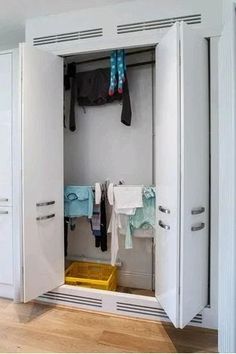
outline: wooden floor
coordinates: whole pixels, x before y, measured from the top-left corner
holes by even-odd
[[[56,307],[33,303],[25,304],[14,304],[10,301],[0,299],[0,352],[84,352],[190,352],[217,352],[217,334],[215,331],[189,327],[183,330],[177,330],[172,326],[148,321],[124,318]]]

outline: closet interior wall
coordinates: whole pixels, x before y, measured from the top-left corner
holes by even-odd
[[[115,102],[101,106],[87,107],[83,108],[76,104],[76,122],[77,128],[74,133],[64,128],[64,179],[65,185],[92,185],[96,182],[104,183],[107,179],[114,183],[124,180],[125,184],[137,184],[152,185],[154,180],[153,151],[154,138],[153,131],[153,113],[154,65],[149,64],[140,66],[128,67],[127,71],[132,111],[132,122],[130,127],[123,125],[120,120],[122,106],[120,102]],[[124,245],[124,236],[120,235],[119,241],[120,247],[118,258],[123,265],[119,268],[118,282],[120,286],[144,289],[153,289],[154,270],[153,265],[153,240],[149,238],[133,238],[133,249],[125,250]],[[108,252],[102,252],[99,248],[95,248],[95,241],[91,231],[89,221],[85,218],[79,218],[76,223],[75,231],[69,231],[68,240],[68,254],[67,259],[74,259],[89,258],[110,261],[110,235],[108,235]],[[145,53],[127,56],[126,65],[153,60],[153,50]],[[91,70],[109,66],[109,60],[103,60],[77,65],[77,72]],[[110,53],[99,53],[91,55],[83,55],[65,58],[65,63],[74,62],[109,56]],[[69,95],[66,91],[65,96],[66,113],[68,111]],[[108,222],[110,217],[110,208],[108,208]]]

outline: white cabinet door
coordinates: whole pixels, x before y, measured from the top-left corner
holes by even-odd
[[[200,311],[207,305],[208,277],[208,219],[209,177],[209,144],[208,73],[208,56],[207,41],[196,33],[183,23],[177,23],[171,28],[158,45],[156,51],[157,74],[156,81],[156,169],[157,203],[156,281],[157,298],[176,327],[183,327]]]
[[[180,208],[179,209],[180,200],[180,116],[179,57],[179,27],[176,23],[161,40],[156,49],[156,125],[155,129],[156,133],[156,175],[157,197],[157,222],[156,231],[157,235],[156,246],[156,290],[158,299],[170,318],[174,325],[178,327],[179,319],[179,248]]]
[[[28,301],[64,283],[64,256],[63,213],[63,60],[56,56],[24,44],[20,48],[21,72],[22,132],[23,206],[23,253],[24,283],[24,302]]]
[[[1,85],[0,104],[0,206],[7,206],[12,205],[12,150],[11,146],[12,112],[12,56],[11,52],[6,54],[0,54],[0,81]]]
[[[180,29],[181,57],[181,226],[180,249],[180,327],[182,328],[200,311],[207,305],[208,289],[208,250],[209,238],[208,234],[209,214],[209,208],[208,204],[209,196],[209,100],[208,77],[208,49],[207,40],[203,38],[186,24],[181,23]]]
[[[13,252],[12,231],[12,209],[8,207],[0,207],[0,284],[5,285],[13,285]]]

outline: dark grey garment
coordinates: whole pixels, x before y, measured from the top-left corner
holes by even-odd
[[[113,96],[109,96],[110,74],[110,68],[102,68],[100,69],[78,73],[76,75],[76,79],[72,78],[70,87],[71,91],[71,97],[69,125],[70,130],[73,131],[75,130],[75,112],[74,108],[75,102],[75,91],[77,99],[79,105],[84,107],[87,106],[94,106],[106,104],[118,100],[122,102],[121,122],[129,127],[131,124],[131,117],[132,115],[130,99],[127,75],[123,87],[123,93],[121,94],[116,91]]]

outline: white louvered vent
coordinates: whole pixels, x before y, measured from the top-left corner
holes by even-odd
[[[128,303],[121,302],[117,302],[117,311],[123,312],[126,313],[141,314],[156,317],[162,317],[168,319],[168,317],[164,310],[160,308],[158,308],[147,306],[140,305]]]
[[[68,305],[69,304],[75,304],[88,306],[102,308],[102,300],[97,298],[81,296],[64,294],[62,293],[53,292],[49,292],[45,294],[40,296],[39,299],[46,299],[54,301],[56,300],[57,301],[63,302]]]
[[[201,315],[200,313],[196,315],[191,322],[192,323],[202,323],[202,313]]]
[[[184,16],[168,18],[155,20],[140,22],[126,24],[120,25],[117,26],[117,34],[122,34],[136,32],[152,30],[160,29],[170,27],[176,22],[179,21],[183,21],[190,25],[193,24],[200,24],[201,22],[201,14],[194,14],[192,15]]]
[[[120,312],[126,313],[141,314],[149,316],[158,317],[168,319],[168,316],[165,311],[161,308],[139,305],[129,303],[121,302],[117,302],[116,309]],[[202,314],[197,314],[190,323],[198,323],[198,324],[202,323]]]
[[[103,29],[101,28],[97,28],[95,29],[85,30],[81,31],[66,33],[58,34],[49,36],[39,37],[35,37],[33,40],[33,45],[36,46],[52,44],[56,43],[73,41],[77,40],[90,39],[100,37],[104,36],[103,35]]]

